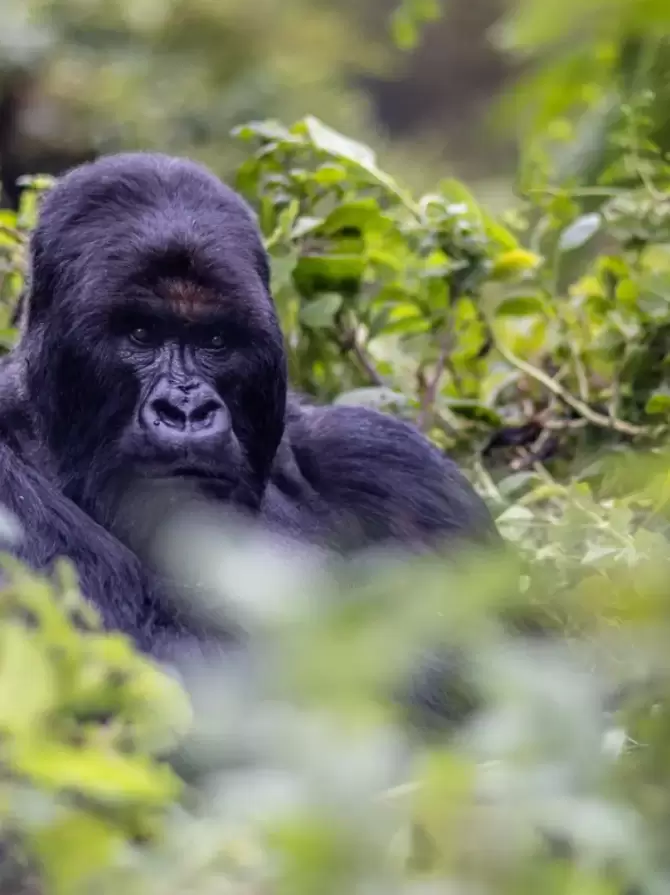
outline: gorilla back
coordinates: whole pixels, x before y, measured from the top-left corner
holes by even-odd
[[[29,287],[21,311],[19,341],[0,375],[0,482],[4,499],[26,528],[20,555],[38,568],[47,568],[58,554],[69,556],[78,567],[85,594],[99,607],[109,625],[121,628],[151,650],[155,638],[188,632],[190,622],[170,609],[145,553],[146,532],[159,523],[164,503],[144,500],[141,526],[131,494],[159,495],[184,482],[210,504],[236,508],[285,534],[337,550],[354,550],[387,543],[422,549],[460,540],[498,540],[488,510],[456,467],[413,427],[390,416],[361,408],[308,406],[287,393],[286,353],[269,287],[268,261],[254,216],[242,199],[204,168],[192,162],[156,154],[113,155],[73,170],[45,197],[32,241]]]

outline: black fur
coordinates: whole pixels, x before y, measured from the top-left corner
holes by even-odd
[[[20,340],[0,371],[0,496],[25,527],[26,539],[18,554],[39,569],[48,568],[58,555],[69,556],[77,566],[85,595],[99,608],[107,624],[133,636],[143,650],[159,653],[169,641],[199,633],[191,622],[177,613],[145,557],[140,527],[125,497],[139,487],[178,480],[185,466],[198,474],[196,489],[210,499],[241,508],[283,533],[343,551],[390,543],[421,549],[457,539],[494,540],[498,537],[488,511],[456,467],[409,425],[389,416],[361,408],[308,406],[287,393],[284,345],[269,290],[268,262],[254,217],[240,197],[199,165],[157,154],[114,155],[73,170],[46,196],[32,241],[29,289],[21,309]],[[222,433],[195,445],[184,432],[202,433],[200,417],[174,407],[168,416],[146,426],[146,408],[161,407],[156,396],[173,386],[186,394],[187,385],[212,397]],[[191,328],[166,315],[176,284],[217,300]],[[150,330],[151,345],[136,342],[137,324],[155,312],[161,329]],[[211,347],[211,334],[224,337],[224,350]]]

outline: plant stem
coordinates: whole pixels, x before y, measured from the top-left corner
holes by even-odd
[[[632,437],[649,435],[654,431],[649,427],[639,426],[617,418],[608,416],[592,409],[588,404],[573,395],[554,379],[543,371],[517,357],[496,339],[496,347],[505,360],[517,369],[541,384],[548,390],[590,423],[599,427],[613,430]]]

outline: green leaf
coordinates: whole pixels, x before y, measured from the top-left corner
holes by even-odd
[[[390,320],[392,308],[384,306],[376,313],[372,314],[370,318],[367,322],[368,332],[368,337],[371,340],[383,333]]]
[[[49,175],[22,175],[16,181],[18,185],[25,189],[36,191],[46,191],[52,188],[55,183],[55,178]]]
[[[401,50],[412,50],[418,42],[420,34],[419,26],[438,20],[442,13],[441,4],[436,0],[404,0],[394,12],[391,18],[391,29],[394,42]]]
[[[15,228],[16,224],[16,213],[12,211],[6,210],[0,210],[0,226],[6,228],[11,229]]]
[[[297,285],[308,294],[315,292],[335,291],[346,283],[359,280],[363,273],[365,266],[365,260],[361,255],[350,253],[331,253],[327,254],[306,254],[301,257],[295,269],[294,276]]]
[[[167,766],[155,764],[147,758],[139,756],[131,757],[88,747],[76,748],[63,743],[41,740],[17,743],[16,753],[11,763],[15,771],[28,777],[39,786],[59,791],[72,790],[82,795],[109,803],[138,803],[160,805],[175,797],[179,790],[178,780]]]
[[[591,213],[582,216],[569,225],[561,234],[558,245],[559,249],[563,252],[571,251],[581,247],[587,243],[598,231],[602,224],[602,218],[600,214],[596,213]]]
[[[444,179],[440,184],[440,191],[443,196],[456,205],[464,205],[467,210],[467,215],[470,220],[481,225],[484,223],[483,215],[478,203],[471,192],[464,184],[457,180],[452,178]]]
[[[347,172],[344,166],[333,163],[327,163],[322,165],[312,174],[312,180],[322,186],[331,186],[345,181],[347,176]]]
[[[485,211],[481,210],[481,214],[484,224],[486,234],[489,239],[503,249],[510,251],[517,249],[519,246],[519,242],[512,232],[495,219]]]
[[[325,220],[322,227],[323,232],[327,234],[334,234],[345,228],[355,228],[362,231],[373,221],[380,221],[381,215],[378,203],[373,199],[362,199],[339,205]]]
[[[540,314],[545,315],[549,313],[549,309],[546,303],[539,295],[533,294],[523,295],[509,296],[502,299],[495,307],[495,315],[500,317],[505,316],[515,317],[522,316],[527,316]]]
[[[421,333],[425,333],[430,326],[430,322],[425,315],[415,310],[411,315],[407,315],[390,321],[385,325],[383,331],[384,335],[407,335]]]
[[[398,407],[406,404],[407,400],[404,395],[384,386],[365,387],[352,390],[339,394],[333,403],[337,404],[365,406],[373,408],[392,407]]]
[[[497,485],[498,491],[503,497],[510,498],[516,493],[520,492],[527,485],[536,478],[536,473],[528,471],[520,471],[504,477]]]
[[[408,51],[414,49],[418,43],[419,33],[416,21],[407,13],[405,9],[401,8],[394,12],[391,19],[391,26],[392,38],[394,42],[400,49]]]
[[[370,147],[346,137],[324,124],[318,119],[312,116],[308,116],[303,120],[309,137],[317,149],[356,164],[368,170],[376,170],[376,155]]]
[[[247,123],[232,130],[232,135],[238,139],[245,141],[249,141],[260,137],[264,140],[277,140],[283,142],[289,142],[294,139],[289,130],[279,122],[274,120],[264,120],[266,121],[251,122]]]
[[[291,235],[292,239],[297,240],[318,229],[323,224],[323,219],[321,218],[309,216],[301,216],[295,223]]]
[[[334,317],[342,305],[342,296],[336,293],[327,293],[314,300],[304,304],[300,309],[299,318],[302,324],[312,329],[326,328],[332,324]]]
[[[31,846],[39,860],[41,868],[49,884],[49,892],[55,895],[70,895],[90,878],[104,870],[111,862],[116,851],[122,845],[122,838],[118,830],[105,820],[88,813],[71,809],[56,822],[36,831],[31,838]]]
[[[291,282],[294,269],[298,261],[298,253],[296,251],[291,253],[279,256],[271,256],[271,288],[273,293],[277,293]]]
[[[646,403],[645,408],[646,413],[650,415],[670,415],[670,389],[662,388],[652,392]]]
[[[442,6],[439,0],[412,0],[412,8],[419,19],[424,22],[438,21],[442,14]]]
[[[491,408],[484,405],[480,402],[473,400],[447,397],[441,399],[441,402],[454,412],[468,419],[476,421],[482,421],[494,427],[498,427],[502,426],[503,422],[499,414]]]
[[[0,730],[4,732],[21,733],[29,730],[36,724],[45,720],[56,699],[54,672],[44,652],[35,638],[35,634],[23,626],[4,620],[0,631]]]

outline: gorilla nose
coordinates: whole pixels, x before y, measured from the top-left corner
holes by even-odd
[[[150,400],[145,408],[144,422],[153,429],[154,435],[161,439],[172,442],[191,442],[205,440],[219,440],[231,432],[231,420],[227,409],[221,400],[210,389],[171,388]]]

